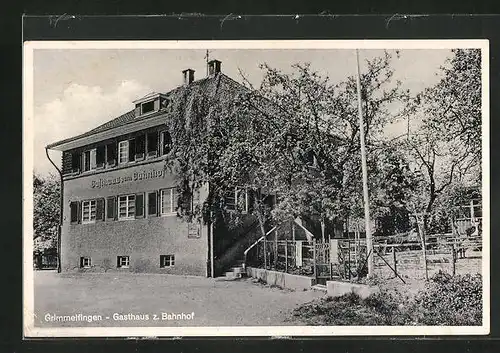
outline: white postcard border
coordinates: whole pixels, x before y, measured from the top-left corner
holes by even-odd
[[[46,337],[172,337],[195,336],[263,336],[270,337],[307,336],[349,336],[466,335],[487,335],[490,331],[490,225],[489,146],[489,41],[484,38],[474,40],[252,40],[230,41],[25,41],[23,51],[23,288],[23,328],[25,338]],[[34,132],[33,127],[34,105],[33,96],[33,51],[41,49],[63,49],[67,50],[86,49],[201,49],[207,49],[390,49],[433,49],[478,48],[482,50],[482,172],[483,213],[483,232],[489,236],[483,237],[482,271],[483,275],[483,326],[311,326],[276,326],[186,327],[119,327],[40,328],[34,326],[33,245],[33,185],[32,181]]]

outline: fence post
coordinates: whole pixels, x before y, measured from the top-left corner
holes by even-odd
[[[349,275],[348,277],[350,282],[351,278],[351,243],[349,238],[348,241],[348,270]]]
[[[331,260],[332,244],[331,239],[329,242],[329,252],[327,261],[329,265],[329,276],[331,281],[333,278],[332,274],[333,270],[332,267],[333,265]]]
[[[456,256],[455,245],[453,242],[451,249],[452,247],[452,275],[455,276],[456,272]]]
[[[316,262],[316,241],[314,237],[313,240],[313,272],[315,280],[316,281],[317,281],[317,277]]]
[[[288,242],[285,238],[285,273],[287,273],[288,269]]]
[[[278,232],[276,228],[275,233],[275,246],[274,253],[275,251],[274,262],[275,270],[277,270],[278,256]]]
[[[426,245],[426,239],[425,218],[425,213],[421,215],[423,216],[422,222],[419,221],[417,212],[416,214],[415,212],[415,218],[417,223],[418,231],[419,235],[421,239],[421,245],[423,256],[423,261],[425,277],[426,281],[430,280],[429,279],[428,274],[427,260]]]
[[[264,269],[268,270],[267,269],[267,247],[266,240],[265,236],[263,241],[264,251]]]
[[[392,251],[393,259],[394,271],[397,278],[397,260],[395,246],[393,246]]]

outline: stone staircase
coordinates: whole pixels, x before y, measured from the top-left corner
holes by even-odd
[[[246,273],[244,268],[244,264],[243,260],[239,260],[235,262],[235,263],[231,268],[230,270],[225,272],[223,276],[219,277],[216,278],[217,281],[231,281],[246,277]]]

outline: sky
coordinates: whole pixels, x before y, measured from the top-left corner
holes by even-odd
[[[34,172],[43,175],[57,172],[45,155],[45,145],[85,132],[134,108],[133,101],[151,92],[166,92],[182,84],[182,70],[189,68],[195,69],[195,80],[206,76],[205,50],[156,49],[35,49],[33,59],[34,145]],[[210,51],[210,58],[222,61],[221,72],[242,83],[240,69],[254,85],[258,86],[264,74],[259,66],[262,62],[286,72],[292,72],[291,65],[298,63],[311,63],[311,68],[328,77],[334,83],[343,80],[356,73],[355,51],[347,49],[278,49],[240,50],[218,49]],[[394,81],[401,80],[404,89],[408,89],[414,94],[438,82],[440,68],[451,54],[450,49],[405,49],[400,51],[399,59],[393,54]],[[360,64],[362,73],[365,68],[364,61],[383,54],[383,50],[366,49],[360,51]],[[60,165],[60,153],[51,151],[51,158]],[[392,129],[404,129],[403,125],[395,125]]]

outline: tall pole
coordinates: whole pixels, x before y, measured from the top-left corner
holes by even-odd
[[[369,196],[368,191],[367,175],[366,154],[364,130],[364,123],[362,107],[361,84],[360,77],[359,54],[358,49],[356,49],[357,77],[358,112],[359,116],[360,132],[360,140],[361,152],[362,166],[363,188],[364,210],[365,226],[368,261],[367,260],[368,268],[368,276],[369,278],[373,277],[374,267],[372,236],[370,226]]]
[[[206,61],[206,75],[208,78],[209,74],[208,64],[209,60],[209,51],[207,48],[205,57]]]
[[[210,239],[210,267],[211,277],[215,279],[215,272],[214,274],[215,269],[214,262],[214,236],[213,231],[214,233],[213,220],[213,214],[214,213],[210,212],[210,223],[209,227]]]

